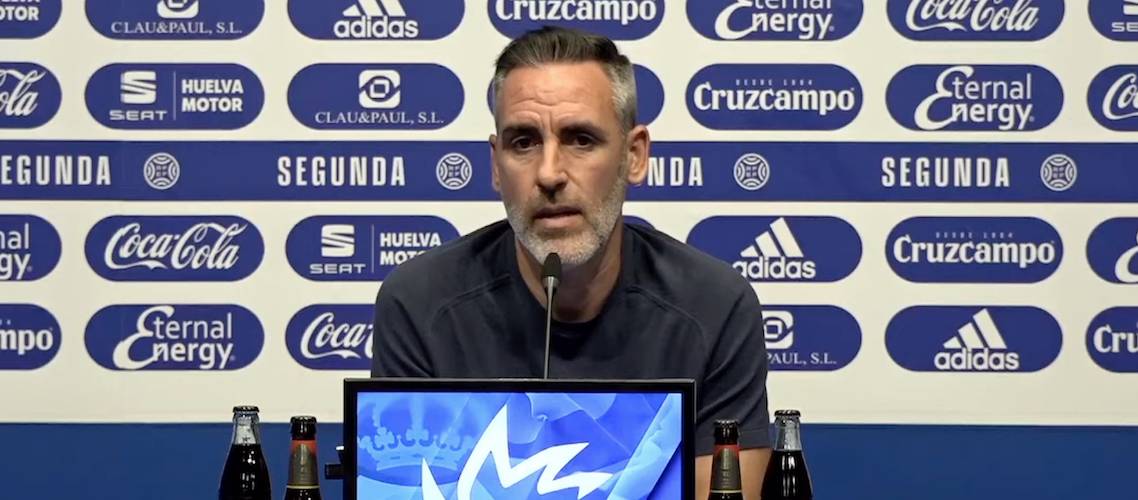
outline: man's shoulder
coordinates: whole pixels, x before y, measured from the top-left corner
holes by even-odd
[[[752,292],[750,284],[729,264],[653,228],[634,225],[625,225],[636,247],[634,268],[635,284],[648,292],[658,294],[661,298],[686,310],[692,309],[699,310],[709,304],[728,302],[734,304],[744,292]]]
[[[414,301],[420,303],[441,303],[508,274],[508,269],[501,265],[504,251],[503,245],[512,243],[510,226],[503,220],[483,227],[473,232],[429,250],[399,265],[391,271],[382,283],[379,294],[381,298],[386,294],[397,297],[404,301]]]

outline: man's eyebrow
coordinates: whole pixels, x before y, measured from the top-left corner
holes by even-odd
[[[502,130],[500,135],[507,137],[519,135],[536,131],[536,127],[530,124],[526,124],[513,124],[505,126]]]
[[[562,125],[560,135],[584,133],[600,139],[607,137],[604,129],[588,121],[577,121],[573,122],[569,122]]]

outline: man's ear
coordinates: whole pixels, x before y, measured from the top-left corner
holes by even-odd
[[[497,148],[497,137],[494,133],[489,136],[490,157],[492,176],[492,184],[493,188],[496,192],[500,192],[500,182],[498,168],[496,160]]]
[[[634,185],[638,185],[642,183],[646,176],[649,162],[650,146],[650,136],[647,128],[643,125],[637,125],[628,134],[626,157],[629,165],[627,176],[628,183]]]

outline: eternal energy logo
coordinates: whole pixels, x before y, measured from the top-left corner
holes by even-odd
[[[91,115],[104,126],[117,129],[237,129],[249,124],[259,115],[264,101],[264,90],[259,80],[248,68],[233,64],[111,64],[100,69],[90,78],[85,92],[87,106]]]
[[[42,218],[31,215],[0,215],[0,281],[34,281],[47,275],[56,267],[61,255],[61,242],[59,234],[52,225]]]
[[[460,114],[464,101],[463,87],[457,76],[447,68],[433,64],[317,64],[303,68],[293,79],[288,88],[289,106],[294,116],[303,124],[314,129],[438,129],[450,124]]]
[[[778,40],[833,41],[849,35],[860,23],[864,8],[862,0],[687,0],[687,16],[694,29],[705,37],[716,40]]]
[[[1062,334],[1059,325],[1051,315],[1039,308],[1020,306],[915,306],[903,310],[890,321],[886,331],[886,347],[892,359],[905,369],[917,371],[990,372],[1032,372],[1040,370],[1051,364],[1057,357],[1061,348]]]
[[[664,15],[665,2],[661,0],[490,0],[487,4],[490,19],[498,31],[512,39],[528,31],[546,25],[553,25],[574,28],[604,35],[615,40],[628,40],[644,38],[653,32],[660,24]]]
[[[1023,65],[916,65],[905,68],[890,81],[887,91],[888,111],[898,123],[910,129],[925,131],[1026,131],[1043,129],[1056,119],[1062,107],[1063,91],[1057,78],[1049,71],[1039,66]]]
[[[1087,244],[1087,256],[1091,267],[1099,277],[1109,282],[1123,284],[1138,284],[1138,218],[1113,218],[1104,222],[1093,230]]]
[[[23,39],[36,38],[49,32],[57,23],[60,17],[62,9],[62,0],[0,0],[0,39]]]
[[[688,236],[688,243],[728,263],[745,278],[753,282],[834,282],[845,278],[858,266],[862,252],[861,240],[854,228],[843,220],[833,217],[806,216],[764,217],[718,216],[699,221]]]
[[[1087,330],[1086,345],[1090,356],[1101,368],[1114,372],[1138,372],[1138,307],[1114,307],[1101,312],[1091,322]]]
[[[1063,18],[1065,9],[1064,0],[888,0],[887,8],[890,22],[899,33],[910,39],[925,41],[1033,41],[1045,38],[1057,29]]]
[[[1138,131],[1138,65],[1118,65],[1105,69],[1096,76],[1089,86],[1087,100],[1091,114],[1103,127],[1120,131]]]
[[[1138,1],[1132,0],[1090,0],[1088,7],[1092,24],[1103,36],[1116,41],[1138,41]]]
[[[346,304],[323,304],[306,307],[294,315],[288,324],[285,339],[289,353],[300,365],[317,370],[369,370],[371,366],[373,338],[374,305]]]
[[[1062,259],[1063,245],[1058,233],[1050,224],[1038,218],[1020,217],[916,217],[902,221],[891,231],[886,244],[886,256],[891,268],[905,280],[916,282],[965,283],[1029,283],[1041,281],[1054,273]]]
[[[34,63],[0,62],[0,128],[34,128],[46,123],[58,112],[62,99],[61,87],[55,76],[44,67]]]
[[[260,264],[264,253],[264,243],[258,229],[245,219],[233,216],[112,216],[99,221],[88,234],[85,247],[87,261],[93,270],[105,279],[116,281],[237,281],[250,275]]]
[[[318,216],[305,219],[290,231],[286,242],[288,262],[299,275],[315,281],[382,281],[398,265],[430,249],[457,238],[459,232],[448,222],[435,216]]]
[[[742,64],[718,64],[703,68],[694,75],[688,85],[687,104],[689,111],[698,122],[711,129],[746,130],[834,130],[848,125],[857,115],[862,105],[862,89],[856,77],[846,69],[836,65]]]
[[[813,371],[833,371],[848,365],[856,356],[860,349],[862,336],[859,324],[846,310],[832,306],[798,306],[764,305],[762,311],[765,342],[770,370]]]
[[[293,24],[303,35],[316,39],[339,40],[433,40],[445,37],[456,29],[464,16],[465,4],[462,0],[439,0],[428,2],[405,0],[288,0],[288,13]]]
[[[228,304],[205,304],[183,305],[161,304],[157,305],[114,305],[101,309],[88,322],[85,335],[86,350],[97,364],[111,370],[235,370],[247,366],[257,358],[264,345],[264,331],[260,322],[252,312],[240,306]]]
[[[60,326],[54,317],[46,310],[38,306],[29,304],[0,304],[0,370],[31,370],[39,368],[50,362],[58,352],[62,337]]]
[[[119,0],[86,0],[86,11],[89,22],[103,36],[114,39],[135,40],[229,40],[242,38],[254,31],[262,20],[265,8],[264,0],[137,0],[126,2]]]

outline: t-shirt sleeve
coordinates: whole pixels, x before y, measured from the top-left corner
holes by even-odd
[[[714,448],[714,424],[717,419],[733,419],[739,422],[740,448],[763,448],[771,446],[766,385],[768,366],[760,304],[754,292],[748,283],[739,294],[711,349],[710,358],[701,386],[697,388],[696,433],[695,451],[697,455],[710,455]]]
[[[425,319],[420,317],[416,320],[416,311],[411,310],[412,301],[403,300],[395,283],[389,282],[383,285],[377,295],[373,328],[372,364],[371,377],[431,377],[433,373],[428,355],[422,337]]]

